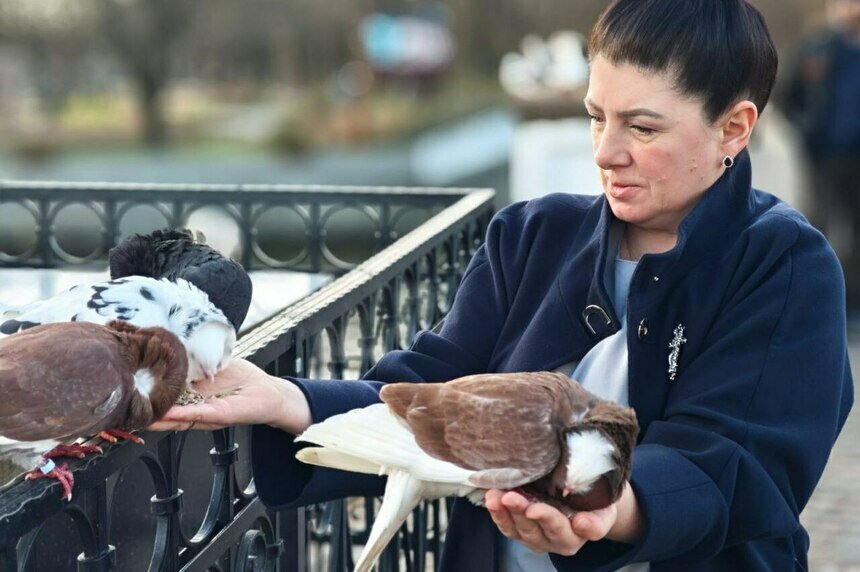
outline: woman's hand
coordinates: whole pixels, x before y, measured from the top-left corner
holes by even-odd
[[[253,364],[243,359],[233,359],[215,378],[213,383],[202,382],[194,387],[206,400],[202,403],[194,405],[174,406],[159,420],[150,425],[149,430],[158,431],[198,429],[212,430],[235,425],[268,424],[295,434],[302,433],[311,422],[310,409],[304,394],[291,382],[269,375]]]
[[[508,538],[518,540],[533,552],[551,552],[567,556],[576,554],[587,541],[596,541],[608,537],[621,542],[635,542],[642,533],[641,517],[632,487],[627,482],[621,497],[616,503],[597,511],[580,512],[569,518],[555,508],[543,503],[532,503],[519,493],[511,491],[488,490],[485,496],[485,504],[499,530]]]

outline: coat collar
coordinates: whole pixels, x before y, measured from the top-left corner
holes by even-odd
[[[751,164],[748,151],[744,150],[736,157],[734,166],[726,171],[705,193],[680,225],[677,244],[674,248],[664,253],[645,255],[638,266],[631,285],[631,294],[642,281],[660,280],[683,273],[703,260],[716,254],[715,245],[730,243],[749,223],[754,211],[754,199],[751,186]],[[612,308],[611,298],[607,292],[604,283],[608,254],[611,248],[611,230],[617,220],[603,195],[596,200],[592,209],[599,212],[599,219],[587,249],[592,261],[591,278],[585,304],[582,308],[574,309],[587,332],[595,342],[619,330],[619,321]],[[569,291],[570,281],[581,280],[582,264],[576,268],[567,268],[560,278],[562,291]],[[640,304],[646,304],[650,301],[647,289],[641,292]]]

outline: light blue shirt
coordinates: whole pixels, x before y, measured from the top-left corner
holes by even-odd
[[[568,374],[591,392],[604,399],[615,401],[624,405],[628,405],[628,354],[626,341],[627,337],[627,300],[631,281],[638,262],[615,258],[614,274],[606,277],[607,287],[613,294],[613,304],[620,322],[621,329],[613,335],[602,340],[596,345],[579,361],[563,366],[557,370]],[[506,572],[553,572],[555,569],[547,553],[534,553],[516,540],[505,540],[502,549],[502,570]],[[618,572],[647,572],[651,567],[646,563],[625,566]]]

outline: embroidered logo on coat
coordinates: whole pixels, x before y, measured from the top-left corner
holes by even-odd
[[[674,381],[677,373],[678,361],[680,355],[681,347],[687,340],[684,336],[684,327],[682,324],[678,324],[674,330],[673,335],[673,339],[668,346],[671,350],[668,357],[668,362],[669,366],[668,371],[670,381]]]

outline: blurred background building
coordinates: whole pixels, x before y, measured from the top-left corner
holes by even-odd
[[[497,206],[551,192],[599,193],[587,122],[581,102],[588,76],[581,45],[607,0],[241,0],[0,0],[0,179],[212,183],[486,186],[497,189]],[[860,124],[860,0],[751,0],[765,15],[782,58],[779,87],[752,144],[756,186],[775,193],[802,210],[827,233],[847,269],[853,314],[860,306],[860,192],[857,173],[860,157],[856,128]],[[809,511],[815,569],[845,569],[860,565],[860,553],[849,539],[860,530],[860,520],[846,513],[860,495],[843,483],[817,495]],[[27,233],[16,205],[0,203],[0,253],[20,249],[14,236]],[[835,455],[833,484],[856,469],[860,452],[842,442]],[[840,145],[836,160],[815,151]],[[200,227],[223,228],[214,213]],[[63,225],[88,224],[72,216]],[[832,517],[844,509],[845,519]]]

